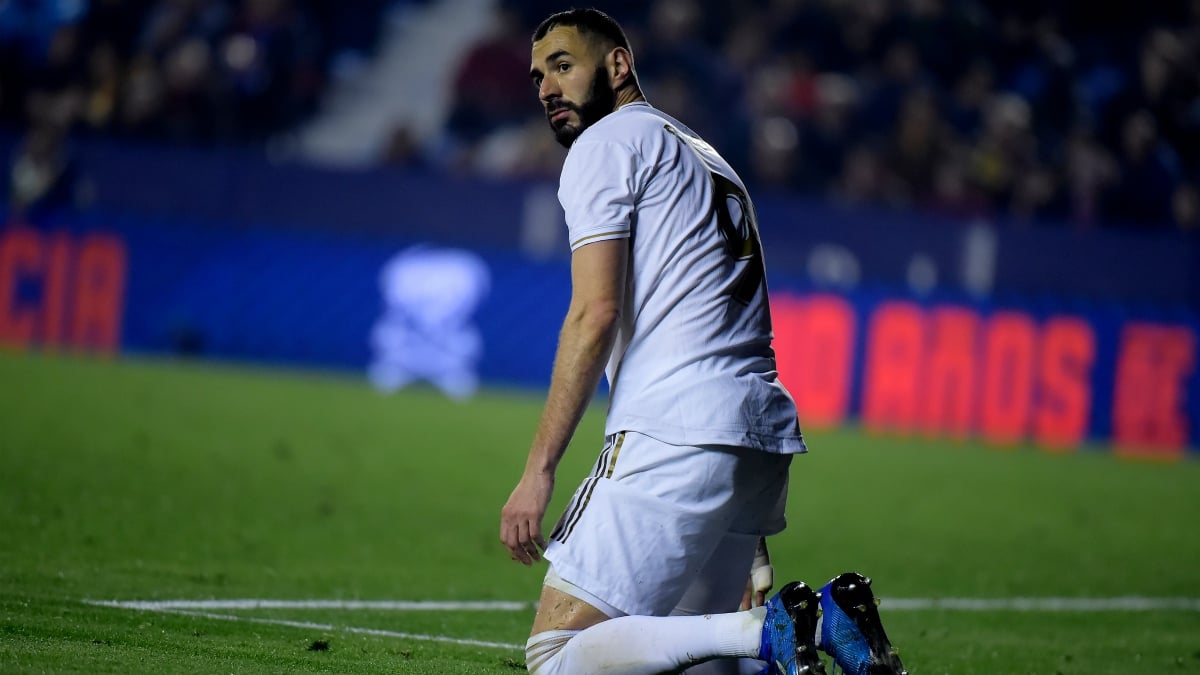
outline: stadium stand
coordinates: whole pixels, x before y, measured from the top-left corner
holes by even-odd
[[[782,0],[752,3],[657,0],[649,3],[611,2],[632,30],[636,53],[645,56],[640,72],[652,101],[688,120],[730,156],[753,182],[780,190],[805,192],[838,200],[959,216],[1004,216],[1015,222],[1056,222],[1078,227],[1113,225],[1140,228],[1198,228],[1197,171],[1200,166],[1200,1],[1173,1],[1106,8],[1084,3],[917,0]],[[526,27],[557,5],[547,2],[511,2]],[[473,129],[459,136],[474,142]]]
[[[915,212],[1083,228],[1106,226],[1140,229],[1200,229],[1200,0],[1106,5],[1062,1],[936,0],[654,0],[599,3],[629,26],[647,91],[654,104],[679,114],[717,145],[758,189]],[[54,154],[66,135],[109,137],[174,144],[291,147],[316,159],[337,160],[330,146],[354,147],[340,158],[366,164],[393,163],[511,176],[554,176],[562,157],[544,128],[524,74],[527,34],[539,18],[561,6],[544,0],[364,0],[349,7],[329,0],[99,0],[68,2],[25,0],[0,7],[0,123],[27,133],[24,174],[30,186],[46,181],[27,168]],[[415,7],[445,26],[464,26],[458,39],[416,40],[432,26],[413,19],[403,31],[387,20],[400,7]],[[377,76],[354,97],[338,86],[373,65]],[[428,61],[403,58],[412,43],[431,55]],[[422,68],[438,73],[437,83],[421,77]]]

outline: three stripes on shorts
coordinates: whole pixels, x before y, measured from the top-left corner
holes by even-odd
[[[597,483],[602,479],[611,478],[626,434],[622,432],[608,437],[591,473],[576,492],[551,534],[552,539],[565,543],[588,504]]]

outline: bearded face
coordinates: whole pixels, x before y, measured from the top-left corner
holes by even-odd
[[[579,102],[568,100],[565,96],[553,99],[546,104],[546,115],[557,141],[566,148],[570,148],[574,141],[586,129],[614,110],[616,97],[605,66],[598,66],[594,70],[586,98]]]
[[[530,74],[552,131],[560,144],[569,148],[586,129],[614,110],[618,94],[610,77],[618,52],[605,42],[597,42],[597,38],[568,26],[556,26],[533,44]]]

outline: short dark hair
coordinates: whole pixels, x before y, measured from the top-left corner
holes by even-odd
[[[533,34],[532,39],[534,43],[544,38],[549,31],[556,27],[571,27],[583,33],[599,36],[628,51],[632,51],[625,33],[617,21],[602,11],[592,8],[577,8],[556,13],[543,20]]]

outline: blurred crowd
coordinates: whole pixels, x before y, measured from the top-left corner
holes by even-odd
[[[1068,223],[1075,227],[1200,228],[1200,0],[1160,0],[1137,3],[1091,3],[1063,0],[614,0],[598,4],[624,23],[633,45],[636,70],[651,103],[677,116],[707,138],[759,189],[807,193],[830,199],[967,218],[992,217],[1015,223]],[[553,175],[559,163],[526,76],[531,30],[561,3],[528,0],[505,3],[494,33],[465,54],[455,86],[455,105],[447,124],[454,162],[488,172]]]
[[[202,145],[257,143],[313,114],[334,71],[367,58],[376,40],[382,12],[398,0],[354,0],[352,10],[336,0],[0,0],[0,125],[24,132],[24,142],[10,169],[10,203],[18,217],[39,203],[71,203],[73,197],[62,193],[79,187],[64,139],[84,135]]]
[[[1159,0],[1137,3],[1087,3],[1069,0],[598,0],[630,33],[638,75],[651,102],[683,120],[713,143],[757,190],[807,194],[825,199],[969,218],[1092,226],[1200,229],[1200,0]],[[23,193],[44,198],[72,176],[62,143],[67,133],[193,144],[261,143],[312,115],[339,69],[370,57],[385,11],[403,0],[0,0],[0,125],[26,132],[9,180],[18,212]],[[492,175],[554,177],[564,154],[555,144],[528,80],[530,34],[542,17],[572,4],[545,0],[498,0],[492,32],[460,54],[443,131],[437,139],[407,137],[380,153],[390,162],[412,162]]]
[[[353,12],[344,11],[336,0],[8,0],[0,3],[0,122],[10,125],[54,123],[80,132],[201,143],[255,141],[312,113],[335,61],[371,49],[385,0],[355,0]]]

